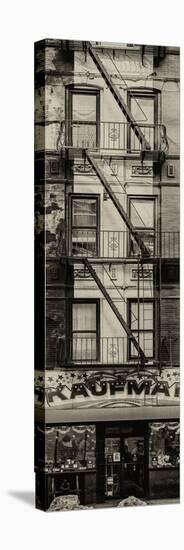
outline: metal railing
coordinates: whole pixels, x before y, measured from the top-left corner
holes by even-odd
[[[151,152],[155,150],[163,151],[168,148],[168,144],[166,132],[166,127],[162,124],[134,124],[123,122],[115,122],[103,121],[98,123],[94,122],[85,122],[63,121],[61,124],[61,134],[60,139],[63,146],[86,149],[85,148],[93,149],[112,150],[119,150],[127,152],[139,152],[147,148],[144,143],[144,140],[141,142],[136,135],[136,128],[140,129],[145,139],[149,144]]]
[[[161,363],[162,364],[166,365],[170,365],[179,364],[180,360],[180,338],[178,333],[173,330],[173,334],[169,331],[161,331],[160,346],[159,355]]]
[[[57,340],[56,351],[56,364],[61,364],[66,361],[67,363],[88,364],[94,363],[107,364],[119,364],[127,362],[128,344],[128,338],[126,337],[94,337],[88,336],[84,337],[72,336],[74,337],[65,340],[60,343]],[[137,352],[132,343],[132,347],[134,350],[137,358]]]
[[[53,346],[52,357],[52,362],[56,368],[66,364],[73,364],[88,365],[92,364],[113,365],[122,365],[131,362],[138,362],[138,354],[131,339],[127,337],[110,336],[106,337],[90,337],[92,336],[82,337],[74,336],[71,338],[61,339],[57,337]],[[161,332],[160,343],[160,350],[156,351],[161,364],[171,366],[179,362],[179,336]],[[156,359],[153,350],[153,332],[143,332],[140,334],[141,346],[148,361],[152,361]]]
[[[128,231],[108,230],[99,231],[98,234],[92,229],[89,230],[85,229],[75,229],[72,236],[69,256],[76,257],[83,257],[106,258],[115,259],[119,258],[134,257],[140,255],[140,249],[133,238]],[[173,232],[165,231],[161,233],[147,230],[141,230],[139,233],[151,257],[174,258],[179,258],[180,252],[179,232]]]

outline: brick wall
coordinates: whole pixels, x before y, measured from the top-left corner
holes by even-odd
[[[46,368],[54,368],[58,366],[60,362],[64,359],[65,349],[65,345],[64,341],[65,337],[65,300],[61,299],[64,294],[64,290],[61,289],[59,292],[60,296],[60,299],[58,299],[58,295],[55,299],[47,299],[46,304]]]
[[[179,231],[180,217],[180,193],[179,188],[175,187],[168,187],[162,187],[162,205],[161,209],[162,219],[162,231]]]
[[[175,293],[169,287],[168,291],[164,290],[161,294],[162,298],[161,303],[161,361],[177,363],[179,362],[179,339],[180,317],[180,305],[179,298],[175,297],[175,299],[168,297],[177,293],[178,296],[178,293],[175,288]]]

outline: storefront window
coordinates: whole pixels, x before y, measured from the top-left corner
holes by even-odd
[[[85,469],[95,469],[96,465],[96,461],[95,457],[96,451],[96,428],[92,425],[61,426],[48,426],[42,430],[39,426],[39,438],[45,438],[45,471],[50,472],[77,471]]]
[[[159,469],[168,467],[173,468],[179,467],[179,450],[180,452],[179,441],[180,433],[179,422],[157,422],[149,424],[150,433],[149,438],[149,469]]]

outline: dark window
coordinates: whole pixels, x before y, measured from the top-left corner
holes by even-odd
[[[46,425],[44,429],[42,426],[37,426],[36,433],[36,442],[39,442],[37,462],[37,465],[45,466],[45,470],[48,474],[56,471],[59,475],[59,472],[67,473],[79,470],[82,468],[87,469],[95,469],[96,465],[96,460],[95,456],[96,448],[96,429],[94,425],[56,425],[52,426]],[[58,494],[66,494],[75,487],[75,484],[70,487],[67,483],[67,479],[70,483],[70,477],[69,479],[63,475],[58,477],[58,483],[57,490]]]
[[[82,299],[80,300],[74,300],[72,303],[72,313],[71,328],[72,332],[71,345],[71,355],[73,361],[86,362],[94,362],[99,360],[99,300],[86,300]]]
[[[180,426],[178,420],[173,422],[155,422],[149,425],[150,434],[149,439],[149,469],[157,469],[171,468],[171,467],[175,468],[179,467],[180,459]]]
[[[134,300],[128,300],[128,316],[129,326],[135,338],[144,352],[145,356],[150,359],[154,357],[154,334],[153,330],[154,326],[154,305],[153,301],[147,300]],[[137,358],[137,352],[133,344],[129,341],[129,358]]]
[[[83,195],[81,196],[76,194],[70,197],[71,234],[70,243],[69,245],[70,253],[75,256],[97,256],[99,251],[99,196],[89,195]]]
[[[139,234],[145,245],[150,255],[154,256],[155,252],[155,199],[151,197],[139,197],[135,197],[129,198],[129,213],[130,219],[135,229]],[[131,235],[130,238],[130,255],[134,256],[140,253],[140,249],[135,241]]]
[[[69,117],[68,124],[68,135],[69,145],[78,148],[96,148],[99,143],[99,131],[100,99],[100,92],[91,90],[81,90],[77,89],[69,90],[69,98],[68,113]]]
[[[173,265],[168,262],[162,262],[161,271],[161,279],[162,283],[167,284],[178,284],[179,282],[179,265]]]
[[[134,118],[141,130],[146,140],[149,144],[152,150],[156,147],[157,141],[157,133],[158,113],[158,94],[147,90],[128,90],[128,105],[131,112]],[[128,145],[131,151],[140,150],[140,142],[136,136],[135,132],[131,128],[128,135]]]

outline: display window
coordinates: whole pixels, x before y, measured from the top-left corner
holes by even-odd
[[[42,448],[45,444],[45,459],[44,470],[49,473],[53,472],[74,471],[95,469],[96,465],[96,429],[94,425],[87,425],[59,426],[42,428],[39,426],[37,427],[40,443],[42,439]],[[42,462],[42,457],[38,455],[37,460],[38,465]]]
[[[174,468],[178,468],[180,460],[179,454],[180,450],[180,430],[179,421],[173,422],[157,422],[149,424],[149,468],[151,469]]]

